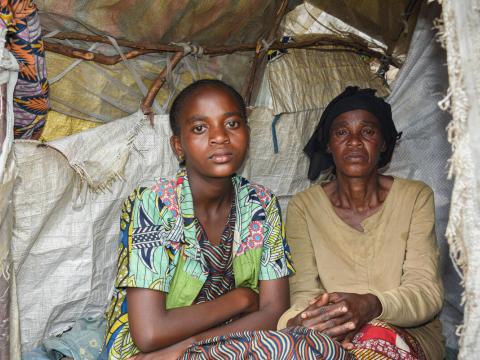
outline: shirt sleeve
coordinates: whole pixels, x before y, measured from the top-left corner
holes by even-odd
[[[174,252],[168,241],[168,234],[167,230],[169,222],[170,212],[164,205],[155,192],[147,188],[138,188],[125,200],[122,211],[118,268],[116,283],[116,288],[135,287],[152,289],[168,293],[174,270],[171,259],[173,258]]]
[[[401,283],[399,287],[386,291],[379,291],[371,290],[370,292],[378,297],[383,309],[379,319],[397,326],[408,327],[418,326],[434,318],[441,309],[443,301],[443,286],[440,278],[438,262],[439,255],[436,241],[435,228],[433,192],[428,186],[424,186],[416,198],[413,211],[411,223],[408,235],[405,260],[403,264]]]
[[[290,202],[288,207],[286,220],[287,238],[289,244],[291,248],[292,256],[295,262],[296,274],[290,278],[290,298],[291,306],[280,318],[277,325],[278,330],[287,327],[287,321],[294,317],[308,306],[310,300],[325,292],[325,290],[319,278],[316,261],[311,239],[309,234],[302,203],[295,196]]]
[[[291,259],[290,250],[285,238],[285,233],[284,226],[281,215],[281,210],[277,199],[273,194],[265,209],[265,236],[263,244],[259,278],[259,280],[272,280],[288,276],[294,273],[293,263]]]

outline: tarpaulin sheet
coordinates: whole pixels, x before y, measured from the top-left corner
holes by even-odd
[[[258,39],[268,33],[275,20],[275,13],[282,0],[251,1],[247,0],[218,0],[196,1],[161,0],[144,1],[140,0],[125,1],[113,0],[70,0],[66,1],[48,0],[36,0],[37,5],[40,10],[42,25],[46,30],[71,30],[107,34],[119,39],[147,42],[154,44],[167,44],[171,42],[188,41],[206,46],[231,45],[246,43],[256,43]]]

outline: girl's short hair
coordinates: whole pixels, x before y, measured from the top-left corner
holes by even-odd
[[[169,116],[170,126],[174,135],[179,135],[180,130],[177,119],[186,102],[194,93],[203,88],[215,88],[226,91],[234,99],[238,106],[241,117],[246,121],[247,117],[246,106],[243,98],[238,91],[228,84],[220,80],[214,79],[201,79],[192,83],[186,87],[177,95],[170,108]]]

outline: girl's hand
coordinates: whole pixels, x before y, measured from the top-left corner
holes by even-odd
[[[371,294],[339,293],[329,293],[329,300],[330,304],[317,309],[304,311],[305,320],[302,322],[303,326],[320,331],[339,341],[343,341],[347,335],[355,334],[363,325],[381,314],[382,309],[381,304],[377,297]],[[344,345],[351,344],[348,340]]]
[[[176,344],[166,347],[166,348],[149,353],[145,353],[137,354],[129,360],[176,360],[183,355],[186,350],[195,342],[195,338],[190,338]]]

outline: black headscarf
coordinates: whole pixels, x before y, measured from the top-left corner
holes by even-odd
[[[378,168],[382,168],[390,162],[396,142],[401,137],[401,133],[398,133],[392,118],[391,108],[389,104],[379,97],[375,96],[375,89],[360,89],[356,86],[349,86],[339,95],[330,102],[325,109],[322,115],[315,131],[305,147],[304,151],[310,159],[310,164],[308,172],[308,179],[315,180],[324,171],[334,166],[332,155],[327,152],[327,146],[329,142],[330,130],[333,120],[343,113],[355,110],[365,110],[371,113],[379,120],[381,132],[387,149],[381,153],[378,165]]]

